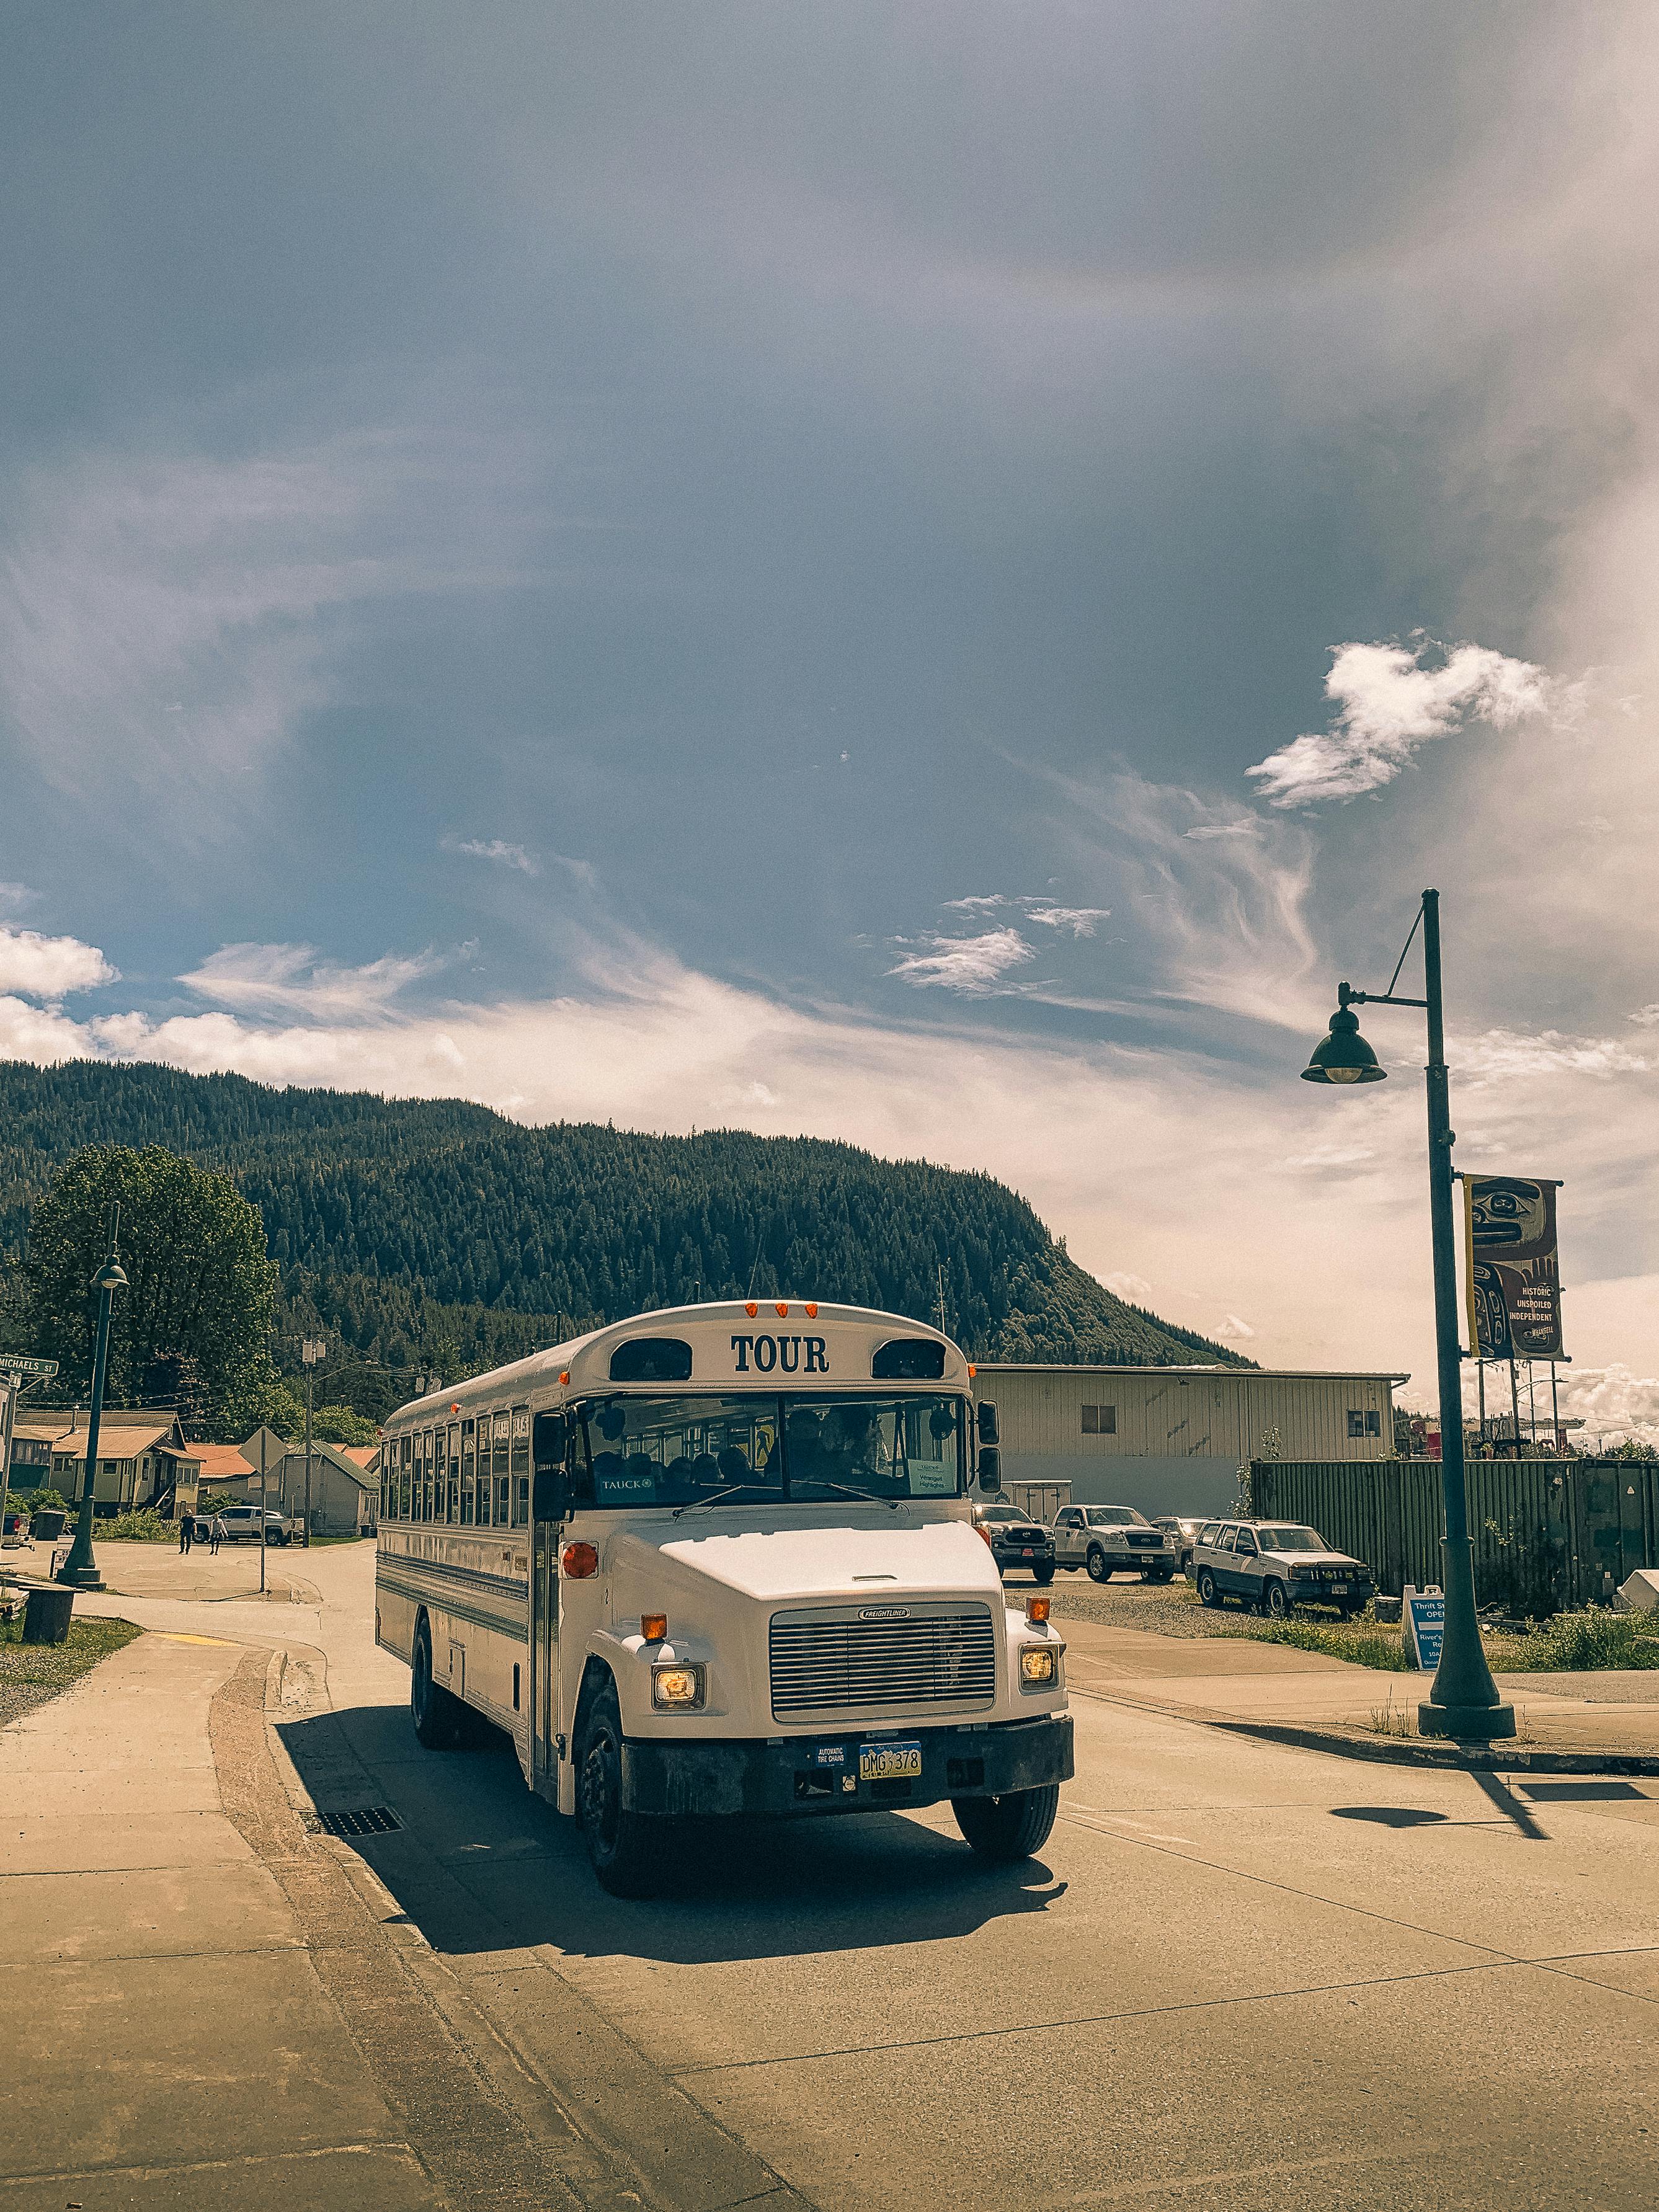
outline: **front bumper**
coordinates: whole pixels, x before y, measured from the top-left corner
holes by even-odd
[[[1054,1564],[1055,1557],[1054,1548],[1051,1544],[1046,1547],[1003,1547],[993,1546],[993,1555],[1000,1569],[1021,1568]]]
[[[948,1798],[1000,1796],[1066,1781],[1073,1773],[1072,1718],[1065,1713],[974,1725],[839,1732],[771,1741],[625,1739],[623,1747],[623,1797],[628,1810],[653,1815],[817,1815],[926,1806]],[[922,1773],[914,1779],[866,1782],[859,1778],[860,1746],[887,1739],[921,1744]]]

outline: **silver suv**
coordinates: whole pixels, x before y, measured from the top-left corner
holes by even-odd
[[[1082,1565],[1095,1582],[1104,1583],[1117,1571],[1139,1572],[1146,1581],[1167,1582],[1173,1577],[1180,1556],[1176,1538],[1154,1525],[1136,1509],[1120,1505],[1066,1506],[1058,1512],[1054,1525],[1055,1565],[1074,1571]]]
[[[1375,1594],[1370,1566],[1328,1547],[1321,1534],[1310,1526],[1283,1522],[1234,1521],[1205,1523],[1194,1547],[1191,1571],[1200,1600],[1206,1607],[1220,1607],[1230,1595],[1270,1617],[1285,1618],[1299,1602],[1334,1605],[1344,1619],[1363,1607]]]

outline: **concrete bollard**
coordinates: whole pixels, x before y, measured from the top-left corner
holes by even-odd
[[[54,1644],[65,1643],[69,1633],[75,1592],[71,1587],[33,1587],[27,1591],[21,1641],[26,1644]]]

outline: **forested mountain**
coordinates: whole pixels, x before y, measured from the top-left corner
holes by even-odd
[[[434,1366],[449,1380],[629,1311],[718,1296],[817,1297],[936,1319],[942,1282],[946,1326],[973,1355],[1050,1361],[1248,1364],[1229,1351],[1118,1299],[1072,1262],[1024,1200],[989,1176],[879,1158],[849,1145],[718,1130],[688,1138],[647,1136],[586,1123],[527,1128],[462,1101],[387,1101],[368,1094],[266,1088],[235,1076],[191,1076],[155,1066],[72,1062],[53,1068],[0,1063],[0,1251],[21,1252],[31,1205],[64,1161],[89,1144],[162,1145],[228,1173],[263,1213],[270,1252],[283,1273],[283,1330],[336,1332],[363,1369],[355,1396],[372,1413],[405,1394],[390,1371]]]

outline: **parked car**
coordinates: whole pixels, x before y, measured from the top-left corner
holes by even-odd
[[[1230,1595],[1271,1617],[1283,1618],[1302,1602],[1334,1606],[1345,1620],[1365,1605],[1374,1594],[1374,1582],[1368,1565],[1333,1549],[1311,1526],[1279,1522],[1240,1521],[1206,1524],[1200,1533],[1194,1556],[1194,1575],[1201,1603],[1218,1608]]]
[[[216,1516],[222,1528],[222,1541],[259,1541],[262,1521],[261,1510],[255,1504],[231,1504],[220,1508]],[[298,1524],[275,1510],[267,1509],[263,1515],[263,1532],[265,1543],[275,1546],[289,1545]]]
[[[1205,1524],[1200,1516],[1154,1516],[1153,1525],[1175,1535],[1177,1540],[1177,1570],[1184,1574],[1189,1568],[1198,1533]]]
[[[1028,1569],[1040,1585],[1052,1583],[1054,1573],[1054,1546],[1052,1533],[1012,1504],[976,1504],[973,1510],[974,1524],[988,1543],[1000,1571],[1005,1574],[1012,1568]]]
[[[1055,1563],[1072,1571],[1083,1567],[1095,1582],[1105,1583],[1115,1571],[1138,1571],[1147,1581],[1167,1582],[1172,1578],[1178,1561],[1175,1536],[1153,1524],[1136,1509],[1120,1505],[1063,1507],[1055,1518],[1054,1534]]]

